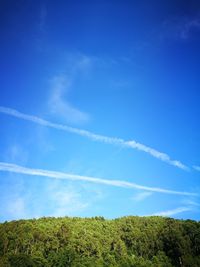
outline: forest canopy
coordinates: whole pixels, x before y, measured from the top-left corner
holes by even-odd
[[[102,217],[85,218],[71,217],[56,218],[50,217],[37,219],[13,221],[0,224],[0,267],[21,267],[26,266],[43,267],[65,267],[63,266],[78,267],[84,266],[91,267],[131,267],[135,266],[162,267],[183,266],[200,267],[200,223],[192,220],[177,220],[169,218],[157,217],[135,217],[129,216],[111,220],[107,220]]]

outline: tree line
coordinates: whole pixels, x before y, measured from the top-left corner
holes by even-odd
[[[50,217],[44,217],[39,219],[23,220],[0,223],[0,267],[64,267],[66,266],[73,267],[166,267],[178,266],[191,267],[200,267],[200,223],[192,220],[176,220],[171,218],[155,217],[146,217],[129,216],[111,220],[107,220],[102,217],[85,218],[71,217],[56,218]]]

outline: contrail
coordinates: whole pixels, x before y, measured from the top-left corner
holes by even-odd
[[[72,180],[76,181],[77,180],[90,182],[99,184],[103,184],[117,187],[143,190],[153,192],[168,194],[181,195],[193,196],[197,196],[197,194],[195,193],[187,192],[175,191],[161,188],[153,187],[149,187],[129,182],[121,180],[111,180],[94,177],[84,176],[72,174],[61,172],[46,170],[29,168],[14,164],[10,163],[2,162],[0,162],[0,171],[12,172],[17,173],[35,176],[42,176],[57,179]]]
[[[38,117],[22,113],[14,109],[9,108],[0,106],[0,112],[5,114],[19,118],[27,121],[31,121],[38,124],[48,127],[54,128],[60,130],[66,131],[68,132],[77,134],[88,138],[92,140],[105,143],[124,147],[128,147],[134,149],[145,152],[156,158],[169,164],[184,170],[189,170],[189,168],[178,160],[172,160],[169,155],[165,154],[167,153],[160,152],[153,148],[147,146],[143,144],[137,142],[133,140],[129,141],[125,141],[124,139],[120,138],[110,137],[93,133],[89,131],[65,125],[54,123],[51,122]]]

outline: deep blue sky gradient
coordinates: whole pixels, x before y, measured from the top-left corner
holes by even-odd
[[[200,2],[188,0],[149,1],[105,0],[64,1],[0,0],[0,7],[0,59],[0,86],[0,105],[11,108],[55,122],[69,125],[107,136],[122,138],[126,140],[134,140],[167,154],[185,164],[191,170],[187,171],[170,165],[143,152],[92,141],[86,138],[35,124],[0,113],[0,161],[31,167],[103,178],[124,180],[144,185],[164,188],[173,190],[199,193],[200,172],[192,166],[200,166],[200,127],[199,123],[200,109],[199,71],[200,67]],[[187,218],[199,220],[199,197],[188,197],[155,193],[151,194],[131,189],[123,189],[83,182],[57,181],[47,178],[0,172],[0,221],[43,216],[93,216],[100,215],[110,218],[127,215],[148,215],[163,212],[177,218]]]

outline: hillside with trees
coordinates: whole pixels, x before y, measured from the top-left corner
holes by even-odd
[[[200,223],[195,221],[187,220],[177,220],[169,218],[155,217],[134,217],[130,216],[112,220],[107,220],[102,217],[86,218],[69,217],[57,218],[50,217],[37,219],[13,221],[0,224],[0,267],[21,267],[26,266],[45,267],[62,267],[66,266],[75,267],[107,267],[131,267],[135,266],[142,267],[146,266],[151,267],[170,267],[174,266],[195,267],[200,267]]]

